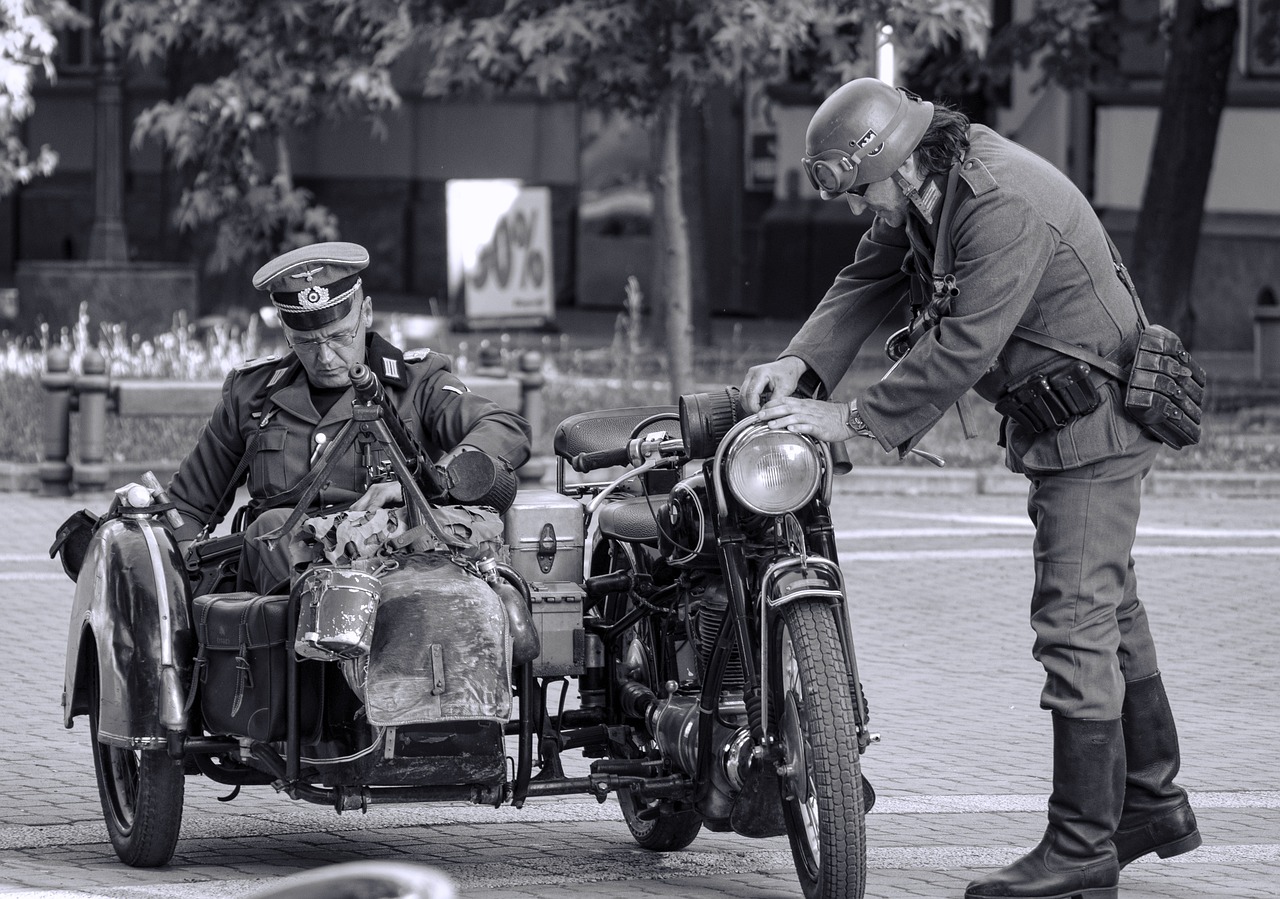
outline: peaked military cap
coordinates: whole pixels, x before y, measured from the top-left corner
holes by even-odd
[[[269,293],[283,323],[294,330],[314,330],[345,317],[350,311],[357,296],[362,296],[359,273],[369,265],[369,252],[358,244],[346,242],[322,242],[289,251],[266,263],[254,275],[252,281],[254,287]]]

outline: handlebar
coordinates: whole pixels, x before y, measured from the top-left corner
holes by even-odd
[[[623,446],[604,450],[580,453],[573,456],[570,462],[573,469],[581,473],[586,473],[598,469],[626,465],[630,463],[630,455],[628,446]]]

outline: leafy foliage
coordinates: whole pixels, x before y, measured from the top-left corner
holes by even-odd
[[[985,4],[968,0],[847,3],[834,0],[610,0],[513,0],[504,4],[477,2],[433,5],[431,26],[419,32],[429,62],[423,74],[425,93],[436,96],[534,91],[543,96],[570,96],[590,106],[648,114],[654,112],[664,94],[674,89],[696,105],[705,91],[713,85],[739,86],[745,78],[779,82],[800,71],[811,77],[814,90],[819,92],[867,72],[866,56],[880,24],[893,25],[898,39],[908,45],[933,44],[952,37],[967,46],[982,47],[986,26]]]
[[[1123,39],[1130,34],[1153,37],[1161,23],[1151,19],[1130,19],[1108,0],[1036,0],[1029,14],[995,31],[985,53],[947,37],[941,44],[942,51],[908,60],[912,84],[931,96],[979,96],[996,105],[1014,70],[1023,68],[1039,72],[1032,89],[1037,91],[1052,83],[1068,89],[1124,83],[1120,65]]]
[[[15,132],[33,110],[31,91],[33,79],[39,74],[51,80],[54,76],[53,57],[57,43],[55,34],[58,29],[83,26],[87,21],[63,0],[0,0],[0,197],[9,194],[17,185],[27,183],[36,177],[49,175],[57,164],[58,156],[49,146],[43,145],[33,153]]]
[[[141,113],[134,126],[134,144],[157,139],[189,177],[174,218],[184,230],[213,226],[217,237],[208,265],[212,271],[222,271],[250,255],[263,256],[339,235],[336,217],[293,183],[287,139],[320,122],[365,117],[377,131],[379,115],[398,106],[400,98],[392,82],[391,67],[410,41],[413,29],[407,5],[387,0],[315,0],[192,2],[185,0],[108,0],[104,12],[104,38],[126,48],[130,57],[145,65],[163,62],[193,86],[180,98],[159,103]]]

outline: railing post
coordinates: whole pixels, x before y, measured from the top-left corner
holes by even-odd
[[[43,435],[43,458],[38,467],[41,496],[65,496],[71,492],[70,437],[71,393],[73,377],[70,371],[70,354],[62,347],[53,347],[46,354],[46,371],[41,376],[41,384],[46,394],[44,406]]]
[[[520,355],[518,377],[521,384],[521,413],[531,427],[531,441],[534,454],[519,471],[521,481],[536,483],[542,482],[547,470],[547,459],[537,454],[543,449],[541,445],[544,428],[545,406],[543,364],[543,355],[535,350],[527,350]]]
[[[105,458],[107,401],[109,389],[109,375],[106,361],[101,352],[91,348],[85,353],[82,363],[82,372],[76,383],[79,401],[79,453],[74,468],[77,489],[95,490],[104,488],[110,474]]]
[[[506,378],[510,375],[504,363],[501,349],[486,339],[481,344],[477,356],[477,366],[473,373],[477,376],[499,378]]]

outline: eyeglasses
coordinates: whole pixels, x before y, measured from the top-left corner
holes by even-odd
[[[334,351],[345,349],[353,345],[360,330],[358,325],[351,331],[316,339],[293,339],[289,341],[291,347],[298,352],[318,353],[322,348],[326,347]]]

